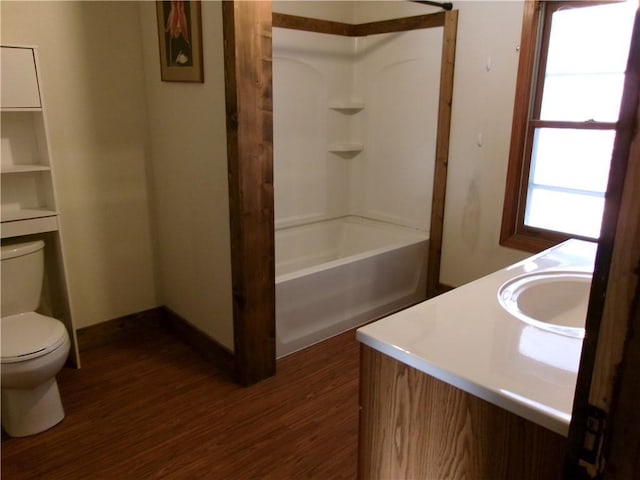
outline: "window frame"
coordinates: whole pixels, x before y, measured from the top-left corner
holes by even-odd
[[[534,136],[536,128],[558,128],[612,130],[616,128],[617,122],[584,122],[540,120],[540,116],[550,32],[551,15],[560,8],[567,7],[576,8],[612,2],[596,1],[561,1],[527,0],[524,4],[519,66],[518,67],[510,148],[500,238],[500,245],[531,252],[538,252],[571,238],[579,238],[593,241],[593,238],[529,226],[524,223]]]

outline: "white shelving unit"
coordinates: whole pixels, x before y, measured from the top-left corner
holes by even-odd
[[[0,98],[1,130],[0,174],[1,182],[0,234],[3,243],[7,242],[40,239],[45,240],[45,281],[40,311],[64,321],[72,340],[71,362],[79,367],[79,358],[76,335],[72,320],[63,258],[62,243],[55,192],[54,171],[48,139],[45,111],[41,88],[42,80],[39,67],[37,48],[32,46],[2,45],[0,56],[1,67]]]

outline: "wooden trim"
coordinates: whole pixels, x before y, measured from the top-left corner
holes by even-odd
[[[157,328],[161,325],[164,314],[163,307],[157,307],[151,309],[113,319],[100,323],[81,328],[77,330],[78,345],[80,352],[93,349],[129,336],[133,328],[139,328],[142,324],[147,328]]]
[[[522,31],[511,137],[511,142],[504,198],[500,238],[499,245],[535,253],[551,247],[569,238],[583,238],[575,235],[535,228],[524,225],[528,181],[534,132],[536,128],[575,128],[592,130],[612,129],[616,127],[614,122],[576,122],[539,120],[543,92],[542,87],[545,75],[547,51],[549,40],[549,27],[552,13],[560,7],[569,6],[573,8],[591,6],[601,2],[547,2],[543,0],[525,0]]]
[[[445,25],[445,12],[415,16],[360,24],[351,24],[312,18],[279,13],[274,12],[272,15],[273,27],[284,28],[310,32],[355,37],[407,31],[426,28],[441,27]]]
[[[613,251],[603,319],[598,341],[598,350],[590,395],[591,402],[609,398],[610,381],[614,381],[609,421],[611,426],[605,438],[606,473],[615,474],[617,479],[640,478],[640,463],[638,447],[640,443],[640,413],[637,407],[640,401],[640,290],[640,197],[636,191],[640,182],[640,74],[640,13],[637,13],[628,71],[629,80],[625,89],[629,94],[625,100],[623,108],[624,123],[619,130],[613,156],[615,162],[619,158],[626,158],[628,162],[625,174],[616,230],[616,238]],[[617,358],[621,359],[615,373],[602,368],[600,364],[616,365]],[[635,124],[631,123],[631,110],[634,102],[636,106]],[[603,355],[611,355],[614,361],[602,359]],[[619,357],[610,353],[621,352]]]
[[[190,346],[203,357],[209,361],[223,367],[226,372],[233,372],[233,354],[217,342],[205,334],[178,315],[166,307],[162,306],[117,318],[108,321],[82,328],[77,330],[78,340],[81,351],[91,350],[129,338],[133,335],[139,335],[140,331],[146,329],[150,330],[162,328],[171,332],[182,341]]]
[[[584,122],[562,121],[540,120],[530,120],[529,125],[534,128],[555,128],[589,130],[608,130],[616,128],[616,122]]]
[[[615,139],[601,233],[592,284],[582,353],[569,434],[569,451],[566,464],[566,474],[569,479],[580,469],[578,460],[584,440],[588,404],[598,407],[611,414],[612,430],[605,431],[606,447],[611,458],[606,461],[607,478],[638,478],[638,460],[639,430],[630,429],[631,423],[639,424],[637,405],[640,395],[636,363],[629,363],[640,356],[637,330],[632,330],[640,324],[639,300],[640,248],[640,198],[637,194],[637,187],[640,183],[640,52],[640,15],[637,11],[623,91],[619,121]]]
[[[223,367],[224,372],[233,373],[234,359],[234,354],[170,309],[166,307],[160,307],[160,319],[162,326],[191,347],[204,358],[210,362]]]
[[[373,22],[354,25],[355,36],[365,36],[377,34],[400,32],[421,29],[439,27],[445,26],[446,22],[446,15],[453,12],[440,12],[436,13],[409,17]]]
[[[417,370],[361,344],[360,403],[358,478],[362,480],[398,478],[468,480],[504,479],[532,480],[560,478],[566,438]]]
[[[427,272],[427,296],[432,296],[436,294],[440,280],[440,273],[446,190],[450,135],[451,116],[452,106],[458,12],[454,10],[442,14],[444,18],[443,43],[442,48],[440,88],[434,178],[430,227],[430,233]]]
[[[271,2],[222,1],[223,18],[229,188],[234,329],[234,354],[238,381],[244,385],[249,385],[275,374],[275,268],[274,235],[272,87],[271,30]]]
[[[520,202],[520,185],[524,170],[522,161],[527,133],[527,120],[532,99],[531,95],[537,46],[537,39],[539,20],[539,0],[527,0],[524,5],[524,9],[520,47],[520,56],[518,68],[511,137],[511,142],[506,180],[505,195],[503,205],[502,221],[500,237],[500,244],[509,247],[534,252],[540,251],[551,246],[547,240],[543,238],[531,241],[527,236],[518,231],[518,210]]]
[[[436,295],[439,295],[454,290],[456,287],[447,284],[441,283],[439,283],[437,288]]]
[[[283,28],[304,31],[345,36],[355,36],[353,30],[354,25],[350,24],[306,17],[292,15],[273,12],[272,17],[273,27]]]

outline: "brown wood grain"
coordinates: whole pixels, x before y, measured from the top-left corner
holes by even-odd
[[[443,235],[446,190],[450,135],[451,115],[452,109],[458,12],[454,10],[442,14],[444,21],[439,102],[436,144],[436,151],[430,225],[430,231],[427,278],[427,297],[435,296],[439,290],[441,258]]]
[[[605,478],[618,479],[637,478],[640,474],[640,419],[637,407],[640,397],[640,376],[637,371],[640,357],[640,341],[638,337],[640,326],[640,291],[638,275],[640,275],[640,197],[637,192],[640,180],[640,14],[636,13],[636,18],[631,44],[606,196],[602,227],[592,284],[592,290],[587,317],[586,330],[574,402],[573,419],[570,429],[570,448],[567,460],[567,479],[575,475],[585,435],[587,407],[590,403],[608,413],[610,426],[605,433]],[[592,474],[599,473],[595,467],[585,466]]]
[[[400,32],[426,28],[440,27],[445,24],[445,12],[439,12],[437,13],[379,21],[354,25],[354,30],[355,36],[364,36],[378,34]]]
[[[273,12],[272,17],[273,27],[305,31],[318,33],[331,34],[345,36],[354,36],[353,25],[345,23],[292,15]]]
[[[500,240],[501,245],[526,251],[538,252],[551,246],[545,238],[537,239],[531,235],[524,235],[518,232],[518,214],[520,206],[520,184],[524,172],[522,159],[525,146],[527,131],[527,121],[530,104],[530,94],[533,83],[539,20],[539,0],[526,0],[524,4],[524,9],[521,38],[519,49],[520,55],[517,74],[516,87],[511,135],[511,142],[506,180],[505,194],[503,206]]]
[[[355,37],[407,31],[425,28],[439,27],[444,25],[445,14],[442,12],[431,14],[408,17],[358,24],[352,24],[325,20],[279,13],[274,12],[272,15],[273,27],[284,28],[319,33]]]
[[[275,264],[274,241],[273,156],[271,28],[271,2],[222,1],[224,40],[226,105],[227,111],[227,147],[228,161],[234,330],[234,353],[238,381],[246,386],[275,374]]]
[[[141,325],[114,341],[83,350],[83,369],[64,368],[58,378],[66,418],[57,427],[36,436],[21,438],[3,438],[1,448],[2,480],[44,479],[49,480],[242,479],[354,479],[356,471],[358,399],[358,345],[352,331],[278,361],[278,375],[250,387],[239,387],[231,378],[226,367],[213,365],[165,330]]]
[[[606,470],[605,474],[607,479],[620,480],[640,477],[640,412],[637,407],[640,402],[640,310],[640,198],[637,192],[640,181],[640,14],[637,11],[631,45],[621,119],[625,117],[624,134],[617,137],[618,149],[614,151],[614,163],[618,157],[627,159],[627,167],[616,232],[617,243],[614,249],[611,270],[613,282],[608,288],[609,307],[623,322],[626,314],[628,320],[622,360],[616,376],[614,403],[610,417],[611,427],[605,442]],[[635,121],[631,114],[635,102]]]
[[[392,479],[505,480],[509,479],[532,480],[560,478],[566,439],[559,435],[403,364],[363,345],[361,350],[360,407],[360,422],[358,472],[359,479]]]

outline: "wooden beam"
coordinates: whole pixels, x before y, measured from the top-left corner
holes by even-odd
[[[438,290],[440,282],[440,271],[445,203],[449,149],[454,74],[458,12],[454,10],[444,13],[444,25],[441,64],[440,94],[439,101],[434,179],[431,215],[427,278],[427,296],[434,296]]]
[[[387,20],[360,24],[354,25],[354,36],[365,36],[377,34],[390,33],[408,31],[419,29],[431,28],[444,26],[445,20],[445,12],[438,13]]]
[[[312,18],[278,13],[272,13],[273,27],[284,28],[319,33],[355,37],[398,32],[437,27],[443,27],[445,19],[445,12],[380,21],[360,24],[351,24]]]
[[[271,34],[271,1],[227,1],[222,3],[223,18],[229,183],[234,331],[234,355],[237,379],[242,385],[249,385],[275,374],[275,265],[274,242],[272,87]]]
[[[292,15],[277,13],[273,12],[272,17],[273,27],[285,28],[289,29],[328,34],[347,36],[353,36],[353,25],[345,23]]]

